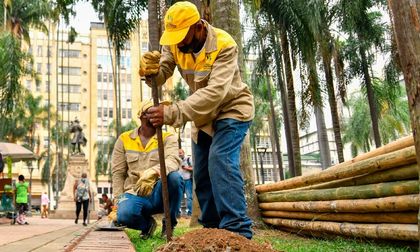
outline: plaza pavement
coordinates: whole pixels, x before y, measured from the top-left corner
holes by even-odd
[[[85,228],[80,222],[76,225],[73,220],[67,219],[43,219],[37,216],[27,218],[29,225],[18,225],[20,224],[10,225],[10,219],[0,218],[0,251],[5,252],[18,252],[34,251],[38,252],[75,251],[100,251],[104,252],[119,251],[135,251],[124,232],[111,232],[95,231],[95,221],[93,221]]]

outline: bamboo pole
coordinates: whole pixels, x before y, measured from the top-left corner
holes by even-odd
[[[387,170],[381,171],[376,172],[349,178],[333,181],[323,183],[309,186],[286,190],[282,190],[282,192],[296,191],[300,190],[321,189],[351,186],[371,184],[394,181],[398,181],[418,178],[417,163],[413,163],[415,164],[405,165],[400,167],[392,168]]]
[[[411,195],[406,195],[369,199],[362,199],[340,200],[329,201],[289,202],[274,202],[260,203],[259,206],[262,211],[300,211],[323,212],[382,212],[415,211],[419,209],[419,194],[413,194]]]
[[[291,228],[297,231],[301,230],[305,231],[328,232],[336,234],[354,237],[360,237],[378,239],[402,240],[409,241],[418,241],[418,230],[417,225],[411,224],[359,224],[335,222],[317,221],[304,221],[291,219],[271,218],[263,218],[263,222],[273,225],[282,227]]]
[[[350,164],[344,165],[338,165],[314,174],[296,177],[275,183],[256,186],[257,193],[260,193],[272,191],[276,191],[307,186],[320,183],[325,182],[352,177],[368,173],[370,173],[395,167],[411,164],[416,162],[416,155],[414,145],[400,150],[367,159]]]
[[[283,192],[272,192],[260,194],[258,197],[259,202],[272,202],[295,201],[319,201],[328,200],[351,199],[361,199],[385,197],[390,196],[414,194],[419,192],[419,180],[410,180],[408,181],[404,181],[390,182],[366,185],[325,189],[317,189],[305,191]]]
[[[353,222],[351,223],[390,223],[417,224],[417,211],[407,212],[379,213],[324,213],[302,212],[276,211],[262,211],[262,216],[267,217],[276,218],[299,219],[317,221],[319,220],[324,221]]]

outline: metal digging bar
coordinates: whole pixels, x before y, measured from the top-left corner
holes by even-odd
[[[162,185],[162,193],[164,210],[166,229],[166,238],[167,242],[171,241],[172,237],[172,228],[170,214],[169,201],[169,197],[167,181],[166,168],[164,156],[164,147],[162,135],[162,130],[161,126],[156,128],[156,132],[158,141],[158,150],[160,165],[160,170]],[[159,13],[158,7],[159,8],[158,1],[154,0],[148,0],[148,23],[149,29],[158,29],[159,32],[153,33],[149,32],[149,51],[159,50],[159,37],[161,32],[159,19],[157,13]],[[152,94],[154,106],[159,106],[159,99],[158,88],[155,76],[152,76]]]

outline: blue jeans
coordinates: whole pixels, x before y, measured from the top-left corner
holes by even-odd
[[[118,223],[127,227],[147,232],[151,224],[151,215],[164,212],[162,192],[162,183],[160,179],[156,184],[150,196],[146,197],[142,197],[126,193],[121,197],[118,204],[117,219]],[[177,224],[176,215],[181,203],[182,191],[184,184],[182,177],[176,172],[170,172],[167,177],[169,195],[171,223],[173,227]]]
[[[251,122],[243,122],[232,119],[223,119],[215,122],[214,127],[215,132],[213,138],[202,131],[199,131],[197,144],[193,143],[194,167],[194,176],[196,187],[196,193],[202,213],[198,221],[205,227],[226,229],[230,231],[238,233],[247,238],[252,239],[251,220],[247,215],[247,210],[243,187],[244,183],[241,175],[240,166],[240,153],[241,145],[249,127]]]

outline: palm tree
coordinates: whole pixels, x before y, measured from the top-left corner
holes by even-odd
[[[30,75],[35,76],[33,71],[28,67],[32,57],[27,53],[21,50],[21,43],[8,32],[0,33],[0,117],[3,118],[10,116],[16,107],[23,103],[23,88],[20,81],[20,77],[24,75]]]
[[[32,27],[44,32],[46,32],[47,28],[44,22],[44,20],[50,16],[50,6],[47,0],[30,1],[22,0],[11,0],[3,2],[6,4],[0,6],[3,9],[4,15],[2,18],[2,23],[5,23],[6,28],[5,30],[9,31],[14,36],[20,40],[22,39],[30,45],[29,29]]]
[[[384,4],[384,0],[359,0],[351,1],[341,0],[337,3],[336,7],[342,30],[348,34],[348,38],[346,43],[347,50],[346,57],[351,65],[349,66],[353,76],[362,76],[364,80],[364,84],[366,88],[370,114],[376,147],[380,147],[382,144],[379,131],[379,126],[378,109],[372,83],[372,77],[369,70],[372,63],[372,55],[371,50],[373,47],[380,48],[383,46],[385,28],[384,24],[380,23],[381,11],[373,11],[372,8],[376,6],[380,6]]]
[[[409,123],[409,112],[406,99],[405,100],[406,94],[401,85],[395,92],[390,92],[386,82],[376,78],[373,81],[373,88],[375,91],[375,96],[377,97],[381,120],[379,122],[379,128],[381,139],[386,143],[394,140],[408,133],[410,128]],[[346,119],[343,141],[346,143],[351,143],[352,155],[355,156],[361,152],[369,152],[373,137],[368,105],[364,101],[366,98],[366,90],[364,89],[362,94],[355,94],[349,101],[348,105],[352,115]]]
[[[331,34],[330,29],[331,23],[334,17],[331,8],[325,0],[324,0],[320,9],[320,16],[321,20],[320,25],[321,25],[320,29],[321,33],[317,38],[319,45],[319,50],[321,55],[323,68],[325,77],[325,81],[332,120],[336,147],[339,163],[344,162],[343,147],[341,135],[340,122],[337,109],[337,104],[334,85],[333,77],[333,73],[331,64],[334,52],[338,48],[334,48],[335,42]]]

